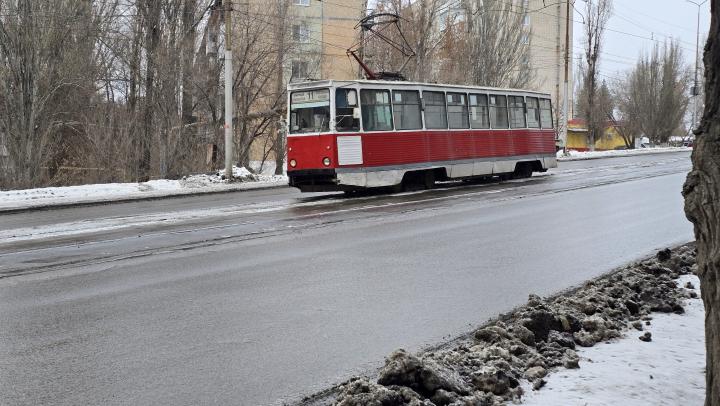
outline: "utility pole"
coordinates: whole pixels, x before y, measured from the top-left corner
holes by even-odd
[[[225,179],[232,179],[233,133],[233,96],[232,92],[233,88],[232,50],[232,21],[231,17],[232,9],[232,0],[225,0],[225,49],[224,71],[225,81],[225,123],[224,127],[225,135]]]
[[[358,50],[360,60],[364,62],[365,58],[364,46],[365,42],[365,36],[363,27],[360,27],[359,37],[360,39],[359,44],[361,44]],[[362,8],[360,18],[361,20],[367,16],[367,8],[368,2],[367,0],[363,0],[362,4]],[[361,65],[358,70],[358,76],[360,79],[364,79],[363,74],[363,69]]]
[[[570,42],[569,28],[571,19],[570,18],[570,0],[566,0],[566,16],[565,39],[564,81],[563,100],[563,110],[562,112],[563,122],[561,127],[563,144],[563,152],[567,153],[568,129],[568,124],[569,120],[568,111],[569,83],[568,77],[569,75],[569,51],[571,46]]]
[[[286,18],[288,2],[284,1],[277,1],[279,20],[277,26],[276,38],[277,42],[276,67],[276,76],[275,91],[278,98],[285,93],[284,69],[283,56],[284,56],[286,29]],[[281,125],[283,115],[280,115],[275,129],[276,135],[274,148],[275,158],[275,175],[283,175],[285,147],[285,135]],[[286,105],[282,101],[280,105]]]
[[[690,0],[685,0],[691,3],[696,5],[698,7],[697,20],[697,26],[696,49],[695,65],[694,74],[694,80],[693,85],[691,89],[691,95],[693,99],[693,106],[692,117],[691,130],[695,128],[696,118],[697,114],[698,100],[699,91],[698,84],[698,70],[699,48],[699,35],[700,13],[700,7],[708,1],[705,0],[700,3]]]

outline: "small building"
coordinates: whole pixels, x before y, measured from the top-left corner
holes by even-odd
[[[568,137],[566,147],[567,150],[585,151],[590,150],[590,144],[588,139],[589,133],[585,120],[576,118],[568,122]],[[622,123],[617,124],[607,121],[603,134],[595,139],[595,150],[608,150],[623,149],[627,148],[625,141],[619,132],[617,126],[622,126]]]

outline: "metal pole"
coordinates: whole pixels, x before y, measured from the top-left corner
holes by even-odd
[[[232,24],[231,17],[232,7],[231,0],[225,0],[225,45],[226,45],[224,62],[225,64],[224,70],[225,82],[225,123],[224,128],[225,134],[225,179],[232,179],[233,143],[233,96],[232,92],[233,88],[232,47]]]
[[[565,50],[564,88],[563,93],[563,109],[562,113],[563,121],[562,129],[563,149],[564,153],[567,153],[568,131],[568,121],[569,123],[568,108],[569,82],[568,78],[569,74],[569,53],[570,45],[569,41],[570,7],[570,0],[566,0],[566,5]]]
[[[700,13],[700,7],[708,1],[706,0],[700,3],[690,0],[685,0],[697,6],[698,10],[697,15],[697,24],[696,47],[696,53],[694,75],[694,79],[693,86],[691,91],[691,95],[693,99],[693,105],[692,118],[691,129],[695,128],[697,116],[698,98],[699,93],[698,82],[698,71],[699,49],[699,35]]]

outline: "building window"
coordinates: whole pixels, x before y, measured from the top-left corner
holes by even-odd
[[[310,0],[293,0],[293,4],[296,5],[305,6],[309,6],[310,4]]]
[[[530,40],[529,38],[529,34],[527,33],[523,33],[521,38],[521,42],[524,46],[525,45],[529,44]]]
[[[548,99],[540,99],[540,117],[541,127],[551,129],[553,128],[552,109],[551,101]]]
[[[490,123],[492,128],[497,129],[497,128],[504,129],[508,128],[507,101],[506,96],[496,95],[490,95]]]
[[[486,129],[490,128],[490,123],[488,115],[488,99],[487,95],[481,94],[469,94],[470,108],[470,123],[473,129]]]
[[[522,96],[510,96],[508,102],[509,100],[510,126],[512,128],[526,128],[526,122],[524,108],[524,101]]]
[[[528,128],[540,128],[540,114],[538,100],[537,98],[526,97],[527,113],[527,124]]]
[[[369,90],[363,89],[360,91],[361,97],[363,127],[365,131],[388,131],[393,130],[392,112],[390,100],[390,92],[386,90]]]
[[[308,28],[306,24],[302,23],[303,24],[294,24],[292,27],[292,32],[293,40],[299,42],[307,42],[309,39],[309,33]]]
[[[447,118],[444,92],[423,92],[423,96],[425,104],[425,125],[426,129],[447,129]]]
[[[466,95],[461,93],[447,93],[448,124],[450,129],[469,129],[469,124],[468,109]]]
[[[529,14],[525,14],[523,17],[523,26],[527,27],[528,26],[530,25],[530,18]]]
[[[295,79],[302,78],[308,78],[308,62],[304,61],[293,61],[292,64],[291,78]]]
[[[421,108],[419,93],[418,91],[393,91],[393,110],[395,129],[400,130],[411,130],[422,129]]]

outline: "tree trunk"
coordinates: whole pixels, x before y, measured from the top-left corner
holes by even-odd
[[[145,42],[146,48],[146,60],[145,97],[143,120],[144,132],[141,134],[142,138],[140,141],[140,160],[137,181],[144,182],[149,180],[150,176],[151,142],[154,135],[155,91],[155,84],[156,54],[160,36],[160,21],[161,3],[157,1],[145,0],[146,22]]]
[[[701,283],[701,293],[706,312],[705,319],[706,357],[706,406],[720,406],[720,82],[720,0],[711,0],[711,27],[704,55],[704,62],[706,69],[705,96],[705,109],[701,125],[696,131],[696,140],[692,156],[693,168],[688,176],[683,189],[686,216],[694,225],[698,253],[697,257],[698,273]]]
[[[179,150],[176,154],[177,159],[181,165],[174,165],[176,174],[185,174],[196,167],[189,162],[192,160],[192,150],[196,143],[195,137],[196,129],[189,126],[194,120],[193,115],[194,106],[193,99],[194,91],[193,87],[196,33],[195,12],[197,0],[187,0],[183,1],[182,22],[182,89],[181,120],[182,125],[181,134],[179,142]]]

